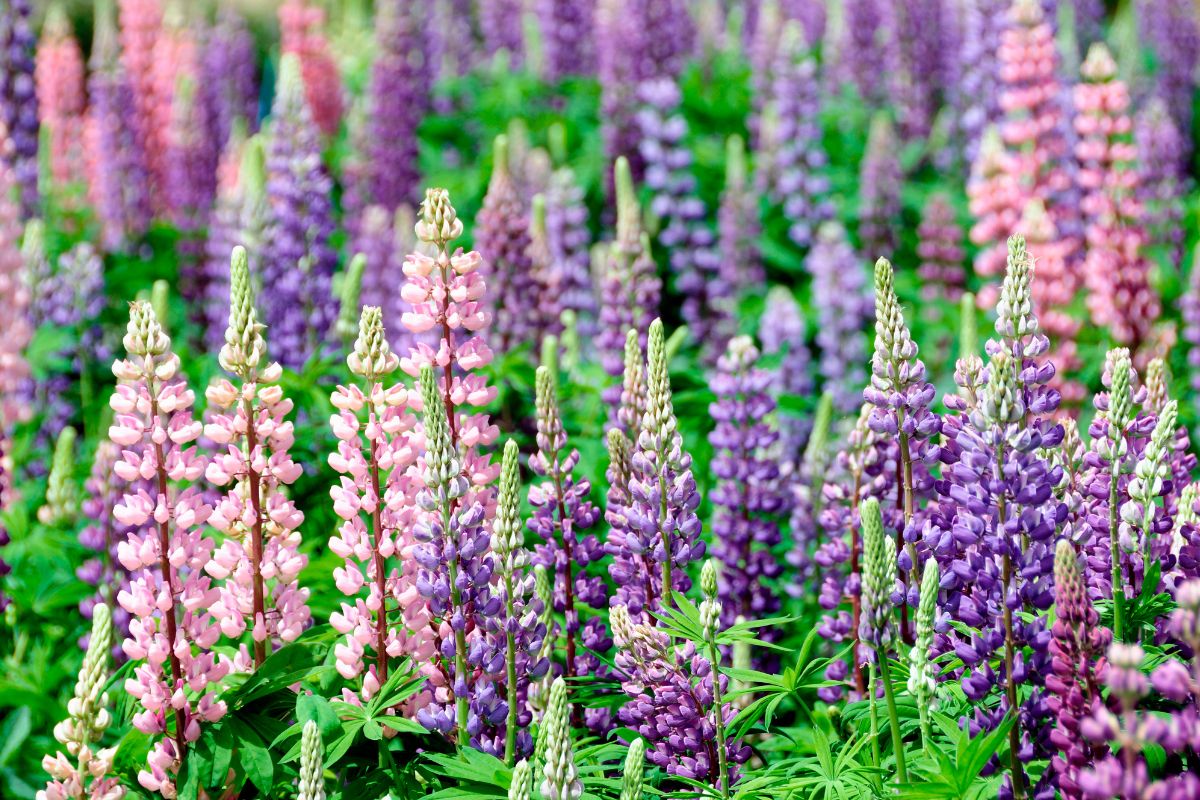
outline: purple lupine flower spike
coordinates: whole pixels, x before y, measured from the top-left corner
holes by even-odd
[[[592,75],[595,71],[595,54],[593,50],[594,0],[539,0],[535,6],[540,24],[545,63],[544,74],[547,80],[554,83],[569,75]]]
[[[202,77],[201,89],[210,112],[209,125],[216,149],[223,153],[235,128],[236,120],[240,120],[246,131],[252,133],[257,129],[259,89],[256,46],[253,38],[240,12],[232,5],[222,4],[218,10],[215,25],[208,30],[200,68]]]
[[[376,4],[375,35],[377,54],[371,70],[366,128],[371,201],[392,212],[402,203],[416,201],[419,181],[417,128],[430,105],[430,92],[433,79],[433,65],[425,31],[428,27],[428,3],[388,0]]]
[[[1156,57],[1156,68],[1154,76],[1154,94],[1162,98],[1180,131],[1192,131],[1194,74],[1200,59],[1200,23],[1195,6],[1186,0],[1144,0],[1137,4],[1137,18],[1142,40],[1148,44]],[[1180,164],[1180,170],[1186,174],[1191,152],[1191,138],[1185,137]]]
[[[502,353],[513,347],[535,341],[538,327],[530,318],[528,311],[536,285],[529,258],[529,223],[528,212],[515,184],[509,162],[508,137],[503,135],[496,137],[494,145],[493,170],[477,221],[475,236],[476,247],[484,258],[488,280],[498,287],[499,295],[496,301],[495,322],[496,349]]]
[[[891,5],[883,0],[848,0],[842,4],[843,21],[842,26],[843,39],[838,45],[836,58],[825,76],[831,88],[836,90],[839,85],[851,84],[861,98],[874,108],[883,104],[887,83],[882,77],[892,74],[891,65],[893,51],[892,40],[895,35]]]
[[[36,39],[32,24],[32,5],[30,0],[9,0],[0,10],[0,126],[6,131],[12,142],[12,151],[0,154],[14,171],[18,188],[23,219],[29,219],[35,214],[38,206],[38,154],[39,120],[34,76]]]
[[[584,200],[584,194],[572,169],[564,164],[552,173],[545,193],[546,232],[548,244],[559,268],[559,301],[563,309],[574,311],[579,335],[585,341],[590,341],[597,331],[597,293],[590,270],[590,248],[591,234],[588,228],[588,210]],[[557,151],[555,158],[561,164],[565,158],[564,130],[559,126],[551,129],[551,151]]]
[[[789,222],[788,237],[801,248],[811,247],[819,224],[833,219],[834,210],[829,198],[829,186],[825,171],[828,163],[819,122],[820,98],[816,63],[804,40],[804,35],[798,23],[790,22],[784,28],[775,60],[760,132],[756,187],[775,204],[781,205],[784,216]]]
[[[406,279],[403,273],[403,258],[416,247],[412,234],[415,223],[415,215],[411,206],[401,204],[392,215],[379,205],[369,206],[363,215],[353,252],[364,254],[366,261],[360,291],[359,304],[381,307],[386,331],[396,331],[390,335],[400,353],[406,351],[410,343],[404,340],[406,332],[400,319],[408,306],[398,294]]]
[[[826,387],[833,390],[836,408],[842,413],[848,413],[857,408],[859,387],[865,382],[866,340],[862,331],[873,313],[872,299],[866,280],[865,270],[848,242],[841,226],[836,223],[825,223],[818,233],[817,241],[805,262],[806,269],[813,279],[814,303],[818,310],[817,344],[820,351],[819,372]]]
[[[330,336],[339,310],[331,286],[338,256],[330,244],[334,228],[331,196],[332,182],[321,161],[322,138],[307,104],[298,59],[292,54],[286,54],[281,61],[278,90],[272,111],[271,134],[266,157],[267,197],[269,201],[261,274],[270,299],[264,303],[264,318],[272,333],[272,344],[282,365],[298,369]]]
[[[872,120],[866,151],[860,168],[859,183],[860,204],[858,233],[862,249],[870,257],[884,257],[892,253],[898,241],[898,218],[901,210],[900,199],[902,176],[898,156],[899,149],[895,131],[888,117],[880,113]]]
[[[758,293],[766,280],[758,243],[761,230],[758,199],[751,189],[744,143],[740,136],[732,136],[727,140],[726,155],[726,180],[718,212],[720,266],[719,272],[722,285],[729,291],[728,303],[734,311],[738,299],[750,293]]]
[[[509,67],[520,67],[524,60],[523,4],[521,0],[493,0],[479,4],[480,28],[483,33],[485,50],[488,57],[493,57],[502,50],[507,51]]]
[[[723,628],[733,625],[739,618],[754,619],[778,613],[782,602],[771,586],[782,573],[782,565],[772,553],[782,541],[779,522],[789,503],[774,451],[779,435],[774,422],[775,403],[770,394],[773,375],[755,365],[759,354],[749,336],[739,336],[732,339],[726,352],[718,362],[718,372],[711,384],[717,399],[708,409],[716,424],[708,439],[715,452],[711,467],[717,482],[710,496],[716,509],[713,519],[713,556],[722,562],[719,581]]]
[[[1145,221],[1153,243],[1167,246],[1173,264],[1179,266],[1183,255],[1182,198],[1190,182],[1186,172],[1180,172],[1180,165],[1186,163],[1185,148],[1186,144],[1162,99],[1156,96],[1138,112],[1134,124],[1135,140],[1139,157],[1141,200],[1146,210]]]
[[[89,197],[99,217],[104,248],[109,250],[122,249],[140,237],[148,227],[152,216],[149,182],[143,139],[133,97],[133,90],[120,60],[116,28],[111,5],[100,4],[97,9],[88,83],[90,106],[85,131],[85,142],[93,157],[89,181]]]
[[[1200,251],[1194,251],[1193,260],[1193,267],[1190,272],[1188,283],[1183,296],[1180,300],[1180,310],[1183,324],[1181,337],[1187,346],[1186,360],[1189,368],[1190,386],[1193,391],[1200,391],[1200,272],[1194,266],[1200,258]]]
[[[975,161],[984,132],[989,126],[999,123],[1002,117],[999,99],[998,51],[1009,5],[1008,0],[974,0],[962,4],[962,39],[956,69],[960,79],[951,92],[951,102],[958,112],[959,126],[964,140],[965,163],[970,164]]]
[[[932,196],[924,207],[917,237],[917,254],[920,259],[918,274],[921,280],[921,295],[927,305],[926,318],[937,321],[942,319],[947,304],[958,303],[966,285],[965,253],[963,245],[963,231],[956,221],[953,208],[947,196],[940,193]]]
[[[764,355],[782,357],[774,371],[771,391],[774,397],[787,396],[807,397],[813,393],[814,385],[810,371],[811,354],[807,342],[806,326],[801,307],[790,290],[782,286],[775,286],[768,292],[763,314],[759,322],[758,335]],[[787,414],[780,417],[780,450],[785,464],[796,464],[807,442],[812,423],[808,418]]]
[[[892,91],[898,114],[898,124],[904,140],[923,139],[929,135],[940,100],[939,89],[947,68],[946,63],[955,49],[946,46],[946,31],[952,24],[942,0],[911,0],[893,5],[893,10],[897,50],[895,60],[897,68],[892,74]]]
[[[687,124],[680,111],[681,94],[676,82],[668,77],[641,84],[639,96],[644,104],[637,116],[643,137],[639,150],[646,165],[646,183],[652,194],[651,211],[659,222],[657,240],[667,253],[677,292],[683,297],[682,316],[695,340],[702,343],[710,356],[720,351],[726,331],[723,306],[728,291],[722,279],[715,236],[707,223],[707,208],[698,194],[697,181],[692,172],[692,157],[686,146]]]
[[[644,164],[638,149],[640,137],[636,116],[638,108],[637,87],[642,74],[641,31],[637,17],[633,10],[636,0],[597,0],[595,31],[598,76],[601,88],[601,126],[606,162],[611,163],[622,157],[628,159],[631,175],[641,178]],[[608,196],[619,212],[619,197],[611,178],[606,184]]]

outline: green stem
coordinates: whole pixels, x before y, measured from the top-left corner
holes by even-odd
[[[516,645],[514,632],[506,631],[506,675],[507,679],[506,694],[508,710],[505,738],[505,763],[510,766],[514,766],[515,742],[517,727],[517,702]],[[515,617],[513,602],[513,583],[511,574],[504,576],[506,595],[506,619],[511,620]]]
[[[1112,597],[1114,614],[1114,636],[1117,641],[1125,641],[1125,626],[1124,589],[1121,578],[1119,540],[1118,501],[1118,483],[1120,471],[1120,458],[1117,454],[1119,443],[1114,443],[1113,450],[1114,454],[1110,471],[1109,514]]]
[[[720,684],[721,672],[720,668],[721,660],[715,641],[710,640],[708,644],[709,657],[712,670],[714,709],[714,719],[716,731],[716,740],[719,774],[719,790],[722,798],[729,798],[729,782],[726,749],[726,741],[725,726],[723,718],[724,704]]]
[[[463,750],[467,745],[468,734],[467,730],[469,718],[467,697],[454,691],[457,722],[457,746]],[[466,684],[466,648],[465,631],[458,629],[454,630],[455,647],[455,670],[454,683],[461,681]],[[458,571],[456,561],[451,559],[448,564],[448,578],[450,586],[451,609],[460,609],[462,602],[461,593],[457,586],[457,577]],[[451,531],[451,511],[447,507],[443,512],[443,529],[448,536]],[[451,690],[455,691],[452,683]]]
[[[867,663],[867,678],[871,741],[873,765],[878,771],[882,765],[881,750],[879,743],[879,727],[878,712],[875,683],[876,679],[876,671],[872,662]]]
[[[1005,633],[1005,691],[1010,710],[1014,715],[1014,723],[1009,730],[1010,762],[1014,800],[1025,800],[1025,776],[1019,759],[1020,739],[1019,709],[1016,684],[1014,679],[1015,653],[1016,646],[1012,610],[1008,603],[1008,596],[1013,578],[1011,558],[1006,550],[1002,560],[1003,622]],[[1005,495],[1000,494],[997,505],[999,529],[1003,530],[1007,520],[1007,501]],[[997,475],[1002,477],[1004,470],[1004,449],[1002,444],[997,447]]]
[[[900,783],[907,784],[908,780],[905,754],[895,697],[890,676],[890,667],[885,653],[878,649],[876,653],[881,675],[887,707],[897,766],[897,775]]]

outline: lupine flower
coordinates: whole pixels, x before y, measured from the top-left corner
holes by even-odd
[[[1084,270],[1088,291],[1088,307],[1095,324],[1109,326],[1115,340],[1134,351],[1149,338],[1150,330],[1160,311],[1159,299],[1149,281],[1150,261],[1140,252],[1146,236],[1141,224],[1143,211],[1138,198],[1139,178],[1136,167],[1137,147],[1130,139],[1129,95],[1123,82],[1116,78],[1116,65],[1104,44],[1095,44],[1080,70],[1084,81],[1075,88],[1076,128],[1080,138],[1075,151],[1080,164],[1078,181],[1085,194],[1082,208],[1085,214],[1088,249]]]
[[[708,226],[705,204],[698,194],[696,178],[692,173],[692,158],[684,143],[688,125],[680,111],[681,93],[675,80],[663,78],[643,83],[639,90],[639,99],[644,103],[637,116],[642,136],[639,148],[645,164],[645,180],[652,196],[650,210],[659,222],[657,241],[666,252],[676,291],[683,297],[681,313],[691,335],[709,351],[719,353],[727,336],[724,306],[729,290],[722,278],[720,256],[713,231]]]
[[[326,340],[338,313],[331,287],[337,256],[330,242],[334,227],[331,197],[331,180],[321,162],[321,142],[302,90],[300,61],[290,54],[282,59],[278,88],[272,112],[273,122],[266,157],[266,179],[268,207],[261,273],[263,285],[271,288],[271,301],[266,307],[265,321],[271,329],[281,365],[298,369]]]
[[[22,232],[15,195],[15,175],[12,169],[0,160],[0,295],[6,299],[0,306],[0,329],[6,332],[0,339],[0,442],[6,438],[12,425],[28,416],[30,409],[21,400],[20,389],[28,380],[29,368],[22,353],[32,334],[29,311],[33,296],[25,276],[25,263],[21,253],[20,241]],[[0,130],[0,148],[6,138]]]
[[[363,271],[359,294],[360,304],[378,306],[383,311],[384,323],[401,351],[400,341],[408,342],[401,320],[407,304],[398,296],[397,289],[404,284],[403,258],[415,243],[411,234],[415,221],[412,207],[401,205],[393,214],[380,205],[370,205],[362,213],[353,245],[353,252],[364,257]]]
[[[640,342],[645,346],[644,333],[659,306],[662,284],[656,273],[656,265],[649,251],[648,240],[641,228],[641,211],[636,196],[628,160],[619,157],[614,168],[617,199],[616,237],[608,248],[601,285],[600,330],[597,341],[602,366],[609,376],[615,378],[622,376],[625,365],[625,347],[627,332],[632,329],[638,332]],[[621,391],[620,385],[611,384],[603,390],[602,395],[610,410],[610,420],[614,418]]]
[[[921,722],[922,737],[927,746],[931,743],[930,711],[938,705],[937,690],[938,667],[931,659],[935,629],[940,573],[936,560],[930,559],[925,564],[920,589],[920,597],[915,623],[916,637],[908,656],[909,668],[908,689],[916,702]]]
[[[944,313],[942,305],[959,302],[966,284],[965,256],[962,231],[955,218],[954,210],[945,194],[939,193],[932,196],[923,208],[921,222],[917,230],[917,255],[920,260],[917,272],[921,282],[921,297],[929,305],[924,316],[935,321],[942,321]]]
[[[533,771],[528,760],[522,758],[514,767],[508,793],[508,800],[532,800],[533,794]]]
[[[203,320],[203,301],[207,293],[204,253],[204,228],[208,221],[216,194],[216,178],[220,155],[213,140],[205,133],[208,111],[199,97],[194,65],[181,75],[171,103],[171,114],[166,136],[166,151],[165,192],[171,220],[180,233],[180,239],[175,248],[180,258],[180,292],[199,321]]]
[[[717,482],[710,497],[716,509],[713,518],[713,556],[722,562],[719,598],[723,609],[721,627],[731,627],[739,618],[756,619],[777,613],[782,606],[773,586],[783,569],[772,553],[781,544],[780,517],[787,510],[788,498],[781,479],[780,467],[774,456],[779,434],[773,423],[775,404],[769,393],[772,376],[755,365],[759,353],[748,336],[735,336],[717,365],[718,371],[711,384],[717,399],[708,409],[716,424],[708,439],[715,452],[711,467]]]
[[[589,341],[596,334],[597,294],[590,271],[589,245],[592,237],[588,227],[588,211],[582,190],[577,181],[574,171],[564,164],[554,171],[545,192],[545,220],[547,241],[559,272],[558,301],[564,311],[572,311],[576,317],[579,335]]]
[[[9,445],[5,433],[0,439],[0,510],[5,510],[11,499],[11,461],[8,454]],[[11,538],[5,525],[0,520],[0,579],[6,577],[11,571],[11,567],[3,558],[3,549],[11,542]],[[10,604],[10,598],[0,590],[0,613],[6,612]]]
[[[959,115],[959,123],[964,139],[964,155],[968,163],[976,163],[981,139],[986,129],[1000,121],[1002,114],[999,98],[998,52],[1008,4],[1007,0],[978,0],[962,4],[961,19],[962,34],[955,71],[958,77],[956,86],[952,85],[949,98]]]
[[[508,137],[501,135],[494,141],[493,170],[477,221],[476,244],[481,254],[486,257],[487,277],[494,277],[494,285],[502,291],[495,304],[496,341],[501,351],[536,340],[537,328],[530,323],[530,307],[540,300],[529,259],[529,222],[528,213],[515,185],[509,163]]]
[[[860,508],[864,553],[862,600],[862,615],[859,627],[859,638],[875,650],[878,658],[887,658],[887,652],[897,639],[891,619],[894,608],[892,597],[897,580],[896,573],[895,545],[891,537],[884,533],[878,499],[866,498]]]
[[[546,222],[546,204],[544,195],[538,193],[532,197],[528,233],[529,243],[526,254],[529,265],[529,273],[532,280],[532,290],[529,294],[536,302],[536,308],[526,312],[527,319],[543,337],[557,337],[562,331],[562,265],[558,262],[550,245]],[[543,338],[543,342],[550,340]]]
[[[648,352],[648,402],[638,440],[631,452],[628,482],[629,504],[623,510],[628,522],[627,527],[611,530],[605,549],[614,556],[609,572],[618,587],[614,601],[640,617],[670,602],[669,592],[686,592],[691,585],[687,564],[705,555],[705,544],[700,538],[701,522],[696,512],[701,500],[691,468],[691,456],[684,450],[672,404],[662,323],[656,319],[650,326]],[[655,569],[646,570],[645,560],[654,563]]]
[[[826,387],[833,390],[836,408],[844,414],[857,406],[858,389],[865,381],[866,344],[861,332],[871,314],[871,299],[864,272],[840,225],[827,222],[819,231],[817,241],[805,262],[806,269],[813,279],[814,304],[818,310],[817,344],[820,351],[818,370]]]
[[[518,458],[519,448],[511,438],[505,445],[496,514],[491,541],[498,581],[498,588],[504,607],[493,635],[504,642],[507,715],[504,752],[506,762],[511,763],[517,752],[528,753],[531,745],[526,727],[533,720],[525,701],[531,688],[548,672],[550,648],[543,646],[549,632],[540,615],[539,601],[530,596],[536,580],[530,568],[529,552],[524,547],[519,515],[520,487]]]
[[[414,202],[419,180],[417,128],[430,104],[430,92],[433,79],[433,65],[426,35],[428,8],[426,3],[394,1],[378,4],[374,20],[376,53],[371,69],[367,131],[371,200],[392,212],[403,202]]]
[[[967,186],[970,212],[974,220],[969,232],[970,241],[980,247],[973,264],[976,274],[987,277],[1003,274],[1006,238],[1016,229],[1026,204],[1025,190],[1020,181],[1013,155],[1006,151],[998,128],[990,126],[982,132],[976,157],[973,162]]]
[[[324,748],[319,727],[315,721],[310,719],[305,723],[302,733],[300,764],[300,777],[298,789],[298,800],[325,800],[326,796],[323,769]]]
[[[566,682],[559,676],[551,685],[549,705],[539,735],[546,737],[544,777],[539,787],[543,800],[577,800],[583,795],[583,786],[578,776],[571,739],[570,708],[566,695],[567,689]]]
[[[502,612],[503,599],[491,586],[496,561],[485,526],[486,507],[470,493],[472,486],[452,440],[447,409],[432,366],[423,366],[420,378],[424,426],[425,454],[420,464],[423,487],[417,497],[418,508],[427,513],[415,525],[414,535],[419,543],[413,555],[419,568],[417,585],[433,616],[450,632],[442,636],[439,650],[450,693],[435,695],[433,703],[417,712],[417,719],[427,728],[455,738],[460,747],[471,745],[495,754],[503,750],[492,731],[505,723],[508,704],[498,695],[505,666],[505,652],[483,632],[497,628],[492,619]]]
[[[645,740],[637,737],[629,745],[622,772],[622,783],[620,800],[640,800],[643,796],[643,779],[645,763]]]
[[[1079,569],[1075,552],[1070,542],[1064,539],[1057,542],[1055,557],[1055,598],[1056,618],[1049,647],[1051,674],[1046,677],[1047,704],[1056,717],[1057,726],[1050,733],[1051,741],[1061,752],[1052,757],[1057,786],[1063,797],[1072,800],[1083,797],[1078,783],[1079,771],[1106,753],[1104,745],[1090,742],[1082,736],[1080,730],[1085,720],[1101,707],[1101,683],[1104,679],[1105,666],[1104,655],[1112,639],[1111,631],[1099,625],[1099,616],[1087,594],[1087,588]]]
[[[225,151],[238,124],[251,133],[257,128],[259,87],[257,71],[257,54],[254,40],[241,13],[234,6],[222,5],[217,11],[215,23],[207,32],[200,63],[201,82],[199,87],[209,114],[208,123],[217,151]]]
[[[483,259],[477,251],[451,253],[451,245],[462,233],[462,225],[445,189],[429,189],[415,229],[419,241],[433,250],[433,257],[416,251],[406,258],[403,270],[409,281],[401,288],[401,297],[413,310],[402,315],[402,322],[411,333],[418,336],[432,330],[437,337],[436,347],[419,340],[399,363],[404,373],[417,378],[425,365],[436,368],[444,397],[449,401],[450,438],[472,488],[463,502],[469,504],[478,499],[487,508],[491,506],[491,493],[487,486],[498,476],[499,466],[491,464],[489,455],[480,449],[490,447],[500,433],[486,413],[471,413],[473,409],[483,409],[495,400],[497,391],[479,371],[490,363],[493,355],[484,338],[491,317],[486,298],[486,283],[479,270]]]
[[[155,73],[156,44],[162,30],[163,10],[161,0],[118,0],[120,35],[121,63],[128,80],[138,123],[136,130],[141,142],[145,168],[153,181],[150,186],[152,207],[156,212],[161,209],[161,187],[157,181],[162,166],[163,150],[160,138],[152,123],[156,118],[159,104]]]
[[[669,637],[651,624],[636,622],[624,605],[616,604],[609,611],[617,651],[614,659],[624,689],[631,699],[618,710],[622,724],[632,729],[647,742],[646,758],[654,765],[665,769],[668,775],[702,781],[715,787],[718,781],[718,765],[712,746],[716,734],[715,715],[720,714],[726,723],[732,720],[736,710],[726,702],[717,707],[714,703],[712,663],[696,652],[694,643],[686,642],[672,649]],[[725,742],[731,781],[736,781],[737,767],[749,757],[751,751],[737,739]],[[678,722],[668,726],[660,724],[665,718]],[[723,691],[727,678],[720,674]]]
[[[1183,325],[1181,333],[1181,337],[1186,345],[1186,361],[1190,378],[1189,384],[1193,391],[1200,390],[1200,270],[1192,268],[1189,272],[1188,282],[1183,294],[1179,301],[1179,307]],[[1200,263],[1200,251],[1193,251],[1192,264]]]
[[[208,218],[205,246],[204,278],[205,296],[203,309],[204,323],[204,343],[210,349],[219,350],[224,340],[224,325],[227,320],[230,302],[229,269],[229,255],[235,246],[260,248],[261,241],[246,242],[242,230],[243,206],[248,192],[265,188],[262,161],[261,140],[256,140],[254,145],[249,144],[244,134],[244,126],[239,125],[231,137],[218,166],[215,202]],[[254,164],[250,163],[250,150],[252,146],[256,149]],[[251,190],[248,185],[252,177],[257,185]]]
[[[483,34],[486,56],[493,57],[501,50],[506,51],[508,58],[507,64],[512,68],[519,68],[524,60],[524,34],[522,23],[524,5],[518,0],[497,0],[479,6],[479,26]]]
[[[586,479],[576,480],[573,473],[580,459],[579,451],[569,448],[558,405],[556,363],[538,367],[536,378],[537,438],[538,451],[530,459],[531,470],[545,480],[529,489],[529,502],[534,512],[527,526],[542,540],[535,548],[534,563],[544,567],[554,578],[554,611],[565,616],[565,674],[569,679],[582,675],[603,674],[603,667],[593,653],[606,651],[611,645],[600,616],[592,614],[586,623],[581,623],[580,608],[603,609],[606,604],[605,587],[600,577],[588,575],[588,566],[602,558],[604,553],[596,536],[588,532],[598,519],[600,510],[588,500],[591,487]],[[582,644],[584,652],[577,652],[577,642]]]
[[[208,523],[227,535],[204,569],[222,583],[219,598],[210,608],[219,617],[222,634],[237,641],[249,628],[253,639],[253,665],[260,668],[266,658],[269,643],[294,641],[312,617],[307,606],[308,590],[297,588],[297,577],[308,561],[299,551],[303,515],[286,496],[282,488],[298,479],[303,469],[287,453],[294,440],[293,424],[285,418],[294,406],[277,384],[282,372],[277,362],[266,362],[265,326],[258,322],[246,250],[238,246],[231,254],[229,321],[219,359],[221,367],[241,382],[238,387],[225,378],[214,381],[206,392],[211,415],[204,429],[205,436],[219,447],[206,467],[205,478],[216,487],[229,487],[214,509]]]
[[[593,75],[596,69],[594,47],[594,10],[595,0],[540,0],[536,6],[544,52],[544,77],[553,84],[570,75]]]
[[[197,188],[174,182],[179,177],[188,177],[192,170],[185,164],[176,164],[176,157],[183,151],[200,147],[219,154],[208,134],[207,109],[195,99],[200,78],[199,31],[189,24],[181,5],[167,4],[153,39],[153,60],[151,71],[153,104],[150,115],[144,120],[143,133],[152,142],[148,147],[148,165],[159,192],[156,210],[177,225]],[[211,181],[212,175],[196,175],[202,182]],[[176,103],[182,93],[187,105]]]
[[[895,52],[891,57],[896,67],[891,74],[891,90],[896,102],[901,136],[906,140],[921,139],[929,135],[935,112],[940,103],[940,90],[950,68],[949,61],[959,44],[956,39],[951,9],[937,0],[896,4],[893,9]]]
[[[108,668],[113,635],[113,627],[107,606],[100,605],[93,616],[90,643],[74,689],[74,694],[68,705],[68,718],[54,726],[54,737],[68,752],[43,757],[42,767],[52,776],[45,789],[38,792],[36,800],[120,800],[126,794],[117,777],[110,777],[116,748],[93,749],[111,723],[112,718],[108,710],[109,698],[104,690],[108,677]]]
[[[768,356],[782,356],[774,372],[771,389],[772,396],[777,400],[782,396],[809,396],[813,390],[813,381],[810,372],[811,355],[807,343],[806,326],[802,311],[790,289],[776,285],[768,292],[762,317],[759,321],[758,334],[764,354]],[[784,464],[796,464],[803,449],[812,426],[809,419],[787,414],[779,414],[780,448]]]
[[[137,730],[156,738],[138,780],[145,789],[169,797],[175,794],[175,777],[181,769],[188,745],[199,738],[201,723],[219,720],[227,709],[212,687],[228,673],[229,664],[212,653],[220,628],[209,610],[218,594],[202,571],[213,550],[213,541],[200,533],[211,512],[194,485],[204,473],[205,461],[190,444],[201,433],[201,424],[190,415],[195,396],[178,376],[179,360],[148,303],[134,302],[124,343],[128,358],[114,362],[113,371],[119,382],[110,402],[116,414],[108,436],[124,450],[114,470],[123,480],[158,479],[151,492],[140,487],[125,496],[112,512],[120,523],[136,528],[118,548],[119,560],[135,576],[129,588],[118,593],[118,601],[134,618],[123,646],[128,658],[142,662],[125,682],[125,690],[144,707],[132,720]],[[141,526],[153,517],[158,528],[142,532]]]
[[[1179,0],[1167,0],[1163,2],[1144,2],[1137,4],[1137,22],[1142,41],[1155,53],[1154,95],[1162,98],[1180,131],[1191,131],[1193,118],[1192,95],[1193,76],[1200,57],[1200,24],[1194,7]],[[1191,149],[1190,137],[1186,140],[1178,162],[1181,170],[1186,171]]]
[[[719,272],[721,282],[729,291],[727,314],[736,311],[736,301],[750,292],[757,292],[766,280],[758,245],[760,230],[758,199],[751,189],[744,143],[740,136],[730,136],[726,143],[726,178],[718,214],[720,267]]]
[[[36,39],[32,26],[32,5],[30,0],[10,0],[0,12],[0,126],[11,139],[11,146],[0,150],[0,156],[14,173],[22,221],[34,217],[38,204],[38,166],[37,162],[39,127],[38,102],[35,77],[35,61]]]
[[[35,73],[37,100],[36,108],[41,126],[49,131],[51,175],[61,188],[82,178],[82,132],[85,102],[83,57],[78,43],[74,36],[69,19],[61,6],[53,5],[48,13],[37,48]]]
[[[1159,517],[1160,509],[1155,500],[1163,493],[1165,482],[1171,479],[1170,467],[1167,461],[1169,451],[1174,443],[1177,402],[1171,401],[1158,413],[1154,427],[1126,487],[1127,500],[1121,504],[1119,511],[1121,521],[1118,534],[1120,548],[1125,555],[1126,565],[1131,581],[1131,590],[1135,595],[1141,591],[1141,580],[1147,564],[1164,559],[1169,555],[1170,539],[1156,535],[1169,525]]]
[[[1136,115],[1134,121],[1134,138],[1138,154],[1140,173],[1140,197],[1151,242],[1166,246],[1174,264],[1178,267],[1183,255],[1183,229],[1180,223],[1182,212],[1182,196],[1190,185],[1186,172],[1181,172],[1179,166],[1183,159],[1185,141],[1161,98],[1154,97]]]
[[[77,520],[80,508],[73,474],[76,454],[75,449],[77,435],[74,428],[69,426],[62,429],[56,439],[44,505],[38,509],[38,519],[44,524],[54,526],[69,526]]]
[[[141,128],[133,85],[122,62],[111,7],[101,3],[95,15],[88,84],[89,108],[84,134],[86,152],[90,154],[87,162],[89,197],[101,224],[103,247],[108,250],[119,249],[141,236],[149,225],[152,211],[144,138]]]
[[[596,0],[595,31],[598,76],[601,89],[601,131],[604,145],[605,163],[613,163],[624,158],[631,175],[642,176],[643,164],[638,145],[641,138],[636,118],[638,107],[637,87],[642,75],[641,31],[633,0]],[[621,195],[618,182],[606,183],[608,198],[616,206],[617,214],[621,214]]]
[[[882,104],[887,83],[880,78],[889,74],[894,52],[894,22],[891,5],[880,0],[849,0],[842,8],[843,19],[841,29],[842,39],[831,50],[839,55],[825,78],[834,89],[843,85],[852,85],[858,96],[874,108]]]
[[[896,221],[900,211],[900,193],[902,176],[898,159],[898,142],[890,120],[882,114],[877,114],[872,121],[865,154],[860,168],[859,183],[860,206],[859,211],[859,238],[863,249],[868,255],[878,257],[891,253],[897,241]]]
[[[342,593],[354,599],[352,605],[345,602],[330,617],[331,626],[346,638],[334,648],[339,674],[349,680],[365,672],[361,695],[364,700],[375,695],[389,674],[390,659],[407,654],[423,666],[434,658],[437,636],[428,608],[418,590],[418,568],[414,561],[417,544],[410,530],[416,516],[415,497],[418,488],[406,473],[416,462],[415,444],[411,439],[415,421],[405,410],[412,402],[404,385],[384,383],[400,366],[387,341],[378,308],[367,306],[362,312],[358,337],[347,362],[352,373],[362,381],[361,385],[339,386],[330,399],[338,412],[329,421],[339,442],[337,452],[329,454],[330,465],[343,476],[330,490],[335,512],[343,521],[336,536],[330,537],[329,548],[346,562],[334,570],[335,584]],[[390,598],[403,612],[402,626],[390,626],[383,610]],[[444,684],[437,669],[424,668],[433,688]],[[431,698],[424,692],[411,703],[411,711],[419,710]],[[373,648],[374,664],[365,665],[367,647]],[[388,568],[388,559],[397,558],[400,567]],[[361,597],[364,584],[369,584],[366,598]]]
[[[323,135],[332,136],[337,130],[343,114],[343,95],[340,75],[325,32],[325,12],[323,8],[309,4],[308,0],[285,0],[278,9],[282,53],[296,56],[304,88],[304,92],[313,120]]]

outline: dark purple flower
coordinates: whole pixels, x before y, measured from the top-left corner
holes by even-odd
[[[820,351],[819,372],[827,390],[832,390],[836,408],[842,413],[848,413],[857,407],[860,388],[866,379],[865,366],[867,359],[864,329],[873,312],[873,302],[866,281],[866,269],[846,239],[844,230],[837,223],[826,223],[819,231],[816,243],[805,261],[806,270],[812,276],[814,304],[818,311],[817,345]]]
[[[219,8],[214,26],[208,30],[201,63],[202,82],[200,88],[209,111],[210,131],[217,151],[223,152],[239,119],[249,133],[257,129],[259,94],[256,45],[242,15],[232,5],[224,4]]]
[[[544,75],[551,82],[556,82],[567,76],[576,75],[592,75],[596,71],[593,30],[596,0],[539,0],[535,6],[540,26],[544,56]]]
[[[32,4],[27,0],[9,0],[0,10],[0,125],[11,140],[12,150],[0,154],[13,169],[18,187],[23,219],[28,219],[35,215],[38,204],[38,154],[39,122],[34,74],[36,38],[32,25]]]
[[[495,348],[502,353],[522,344],[531,344],[536,340],[539,326],[530,316],[530,308],[536,308],[537,286],[529,257],[529,212],[523,199],[519,194],[510,169],[508,139],[502,134],[495,141],[492,175],[477,220],[475,232],[475,246],[484,259],[484,274],[498,289],[495,311]]]
[[[859,180],[859,220],[858,235],[862,251],[871,258],[886,257],[894,251],[898,241],[898,227],[901,208],[900,199],[902,176],[899,160],[899,143],[889,118],[879,113],[872,121],[865,154],[860,167]]]

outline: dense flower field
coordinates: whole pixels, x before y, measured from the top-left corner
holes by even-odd
[[[281,3],[108,0],[54,4],[0,2],[0,798],[373,798],[935,800],[1200,798],[1200,483],[1191,439],[1200,422],[1200,275],[1193,129],[1200,15],[1192,0],[285,0]]]

